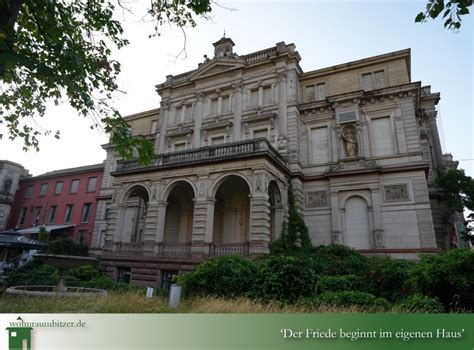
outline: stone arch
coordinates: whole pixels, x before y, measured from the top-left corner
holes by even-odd
[[[194,209],[194,204],[195,188],[189,181],[183,180],[178,180],[172,182],[163,193],[166,197],[163,198],[167,202],[164,226],[163,241],[165,243],[186,243],[191,242],[192,236]]]
[[[250,200],[251,188],[248,181],[242,175],[232,174],[221,178],[215,182],[216,186],[212,191],[215,199],[213,227],[213,241],[219,244],[224,243],[243,243],[249,241],[250,229]]]
[[[239,177],[247,183],[251,195],[253,194],[251,181],[244,175],[239,173],[237,173],[231,174],[227,173],[220,176],[215,180],[214,181],[211,187],[210,196],[211,198],[215,198],[216,193],[221,185],[225,182],[228,177],[234,176]]]
[[[121,199],[123,213],[121,225],[120,224],[122,242],[142,243],[144,238],[145,224],[150,196],[149,188],[141,184],[133,184],[126,189]]]
[[[147,185],[140,183],[134,183],[136,184],[131,184],[127,186],[125,190],[123,191],[118,203],[123,204],[125,204],[127,200],[135,191],[139,191],[144,194],[146,194],[147,201],[149,201],[152,196],[151,190],[150,189]]]
[[[344,221],[345,243],[348,246],[357,249],[367,249],[371,248],[371,232],[369,212],[369,202],[363,197],[358,194],[347,197],[344,203]]]
[[[174,187],[184,182],[186,183],[192,188],[193,192],[193,199],[196,198],[197,190],[194,183],[191,181],[187,179],[183,178],[179,178],[173,180],[165,186],[161,193],[160,199],[163,201],[167,201],[169,194],[173,191]]]

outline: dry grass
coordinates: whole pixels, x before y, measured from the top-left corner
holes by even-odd
[[[243,298],[236,299],[196,298],[183,300],[179,308],[175,309],[168,309],[167,299],[162,297],[146,298],[142,293],[134,292],[111,292],[108,296],[95,298],[88,297],[80,298],[54,298],[24,297],[5,295],[0,296],[0,313],[316,313],[364,313],[378,311],[364,309],[359,307],[339,308],[320,306],[315,307],[285,306],[275,303],[262,303],[254,300]],[[388,312],[397,312],[397,310],[392,310]]]

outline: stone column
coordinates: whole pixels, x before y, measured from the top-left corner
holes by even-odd
[[[166,209],[168,202],[161,200],[159,200],[157,204],[158,209],[157,214],[157,223],[156,228],[155,243],[162,243],[164,238],[164,233],[166,214]]]
[[[209,246],[213,240],[213,233],[214,213],[215,199],[207,198],[199,198],[195,200],[194,207],[193,227],[192,242],[192,255],[210,255]]]
[[[233,84],[234,92],[234,96],[233,94],[234,102],[234,112],[233,133],[233,140],[234,142],[242,140],[241,130],[242,108],[242,90],[243,88],[241,84],[235,84],[234,86]]]
[[[204,111],[203,113],[203,107],[204,95],[201,93],[197,94],[196,95],[197,101],[195,107],[194,122],[193,143],[193,148],[197,148],[201,147],[201,128]]]
[[[119,203],[116,207],[116,211],[117,213],[115,222],[115,226],[111,219],[111,226],[115,229],[114,236],[114,242],[117,243],[121,242],[123,237],[123,223],[125,214],[126,206]]]
[[[278,98],[279,108],[278,133],[281,137],[286,138],[287,136],[288,121],[287,118],[287,102],[286,79],[286,72],[281,72],[278,76],[278,94],[279,94]]]
[[[268,186],[267,176],[263,171],[254,172],[254,185],[253,192],[250,196],[250,217],[249,240],[250,245],[249,248],[249,252],[251,255],[260,254],[265,254],[269,252],[270,232],[270,208],[269,197],[267,192]]]
[[[170,103],[169,100],[164,100],[162,101],[161,102],[161,108],[159,120],[160,126],[160,133],[159,144],[158,153],[164,153],[166,150],[166,132],[168,124],[169,114]]]
[[[380,248],[384,247],[384,240],[383,233],[384,235],[383,226],[382,216],[381,209],[381,194],[379,188],[373,188],[371,191],[372,202],[373,222],[373,240],[374,248]]]
[[[338,196],[337,192],[331,192],[330,195],[331,213],[332,235],[332,243],[341,244],[342,244],[342,238],[341,229],[340,225]]]
[[[154,252],[155,240],[155,235],[157,228],[158,208],[158,204],[156,200],[154,200],[149,203],[147,210],[147,214],[145,219],[144,240],[144,252],[152,254]]]

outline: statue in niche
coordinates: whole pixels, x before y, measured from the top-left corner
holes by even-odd
[[[344,127],[342,135],[345,144],[346,154],[347,157],[356,157],[358,148],[357,137],[355,128],[352,125]]]

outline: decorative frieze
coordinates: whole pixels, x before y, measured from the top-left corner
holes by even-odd
[[[384,186],[384,192],[385,200],[388,201],[409,201],[408,189],[406,184],[400,184],[398,185],[392,185]]]
[[[313,192],[307,192],[306,195],[306,205],[308,208],[323,207],[328,206],[328,199],[327,192],[325,191],[317,191]]]

